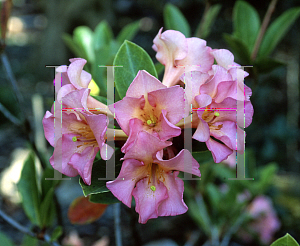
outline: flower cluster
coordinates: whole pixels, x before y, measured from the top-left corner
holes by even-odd
[[[192,117],[192,127],[196,129],[192,138],[205,143],[211,152],[216,163],[223,161],[236,150],[239,154],[243,152],[244,128],[250,125],[253,113],[253,108],[250,101],[251,89],[244,85],[243,81],[247,74],[239,65],[235,63],[233,55],[227,50],[214,50],[206,45],[206,41],[198,38],[186,38],[181,32],[170,30],[162,32],[162,28],[154,39],[153,49],[157,52],[156,59],[166,67],[162,83],[146,71],[140,70],[130,85],[123,99],[109,106],[104,105],[88,95],[91,91],[87,88],[91,78],[90,74],[82,70],[86,61],[82,59],[71,59],[70,67],[62,66],[56,69],[62,74],[62,86],[57,97],[63,109],[62,115],[54,115],[54,110],[46,113],[43,121],[46,138],[55,149],[50,161],[53,167],[68,176],[80,175],[86,184],[91,184],[91,174],[92,166],[96,153],[100,150],[102,159],[109,159],[113,151],[105,142],[105,135],[107,128],[107,117],[113,115],[107,112],[108,108],[113,112],[120,127],[127,137],[126,141],[121,150],[124,154],[121,171],[115,180],[107,182],[107,188],[121,201],[130,208],[133,195],[135,201],[140,223],[146,223],[149,219],[161,216],[170,216],[185,213],[188,209],[183,200],[184,183],[178,176],[180,171],[192,174],[200,177],[199,164],[186,149],[179,150],[176,156],[171,146],[175,138],[181,134],[184,121]],[[54,140],[54,119],[62,120],[62,136]],[[55,161],[55,153],[62,151],[61,160]],[[238,108],[241,102],[243,107]],[[69,110],[74,108],[82,110]],[[94,112],[91,108],[99,110]]]

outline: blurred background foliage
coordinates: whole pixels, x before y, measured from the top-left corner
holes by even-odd
[[[234,9],[236,1],[232,0],[225,1],[181,0],[166,1],[156,0],[88,0],[13,0],[6,38],[6,54],[9,59],[21,93],[24,98],[24,105],[19,108],[13,89],[2,69],[0,76],[0,101],[13,115],[20,118],[23,113],[36,126],[32,130],[36,141],[43,135],[37,118],[43,117],[45,110],[49,110],[53,102],[53,90],[54,68],[46,68],[46,66],[57,66],[69,63],[69,59],[81,52],[89,61],[85,69],[93,74],[97,72],[92,65],[94,61],[88,55],[94,52],[100,52],[96,57],[103,57],[101,64],[112,65],[113,58],[124,38],[120,33],[129,23],[132,28],[132,41],[146,50],[156,65],[155,53],[152,49],[153,40],[161,27],[165,27],[172,25],[163,17],[176,6],[181,11],[186,21],[179,16],[178,28],[184,30],[187,36],[199,36],[207,39],[207,45],[213,48],[227,48],[235,54],[236,61],[242,65],[255,67],[245,69],[251,74],[244,81],[253,91],[251,99],[254,109],[253,123],[246,129],[247,167],[247,176],[260,179],[259,170],[271,162],[277,163],[278,174],[271,175],[272,185],[264,191],[273,198],[282,224],[281,231],[275,235],[281,236],[288,231],[300,242],[300,201],[299,197],[300,167],[300,95],[299,77],[300,61],[300,18],[296,19],[273,52],[266,54],[277,62],[266,60],[260,63],[244,57],[245,48],[236,49],[234,37],[238,37],[237,26],[233,24],[235,14]],[[14,158],[12,154],[14,150],[26,146],[30,128],[13,126],[0,112],[0,171],[9,166]],[[101,41],[103,45],[110,46],[110,52],[96,45],[90,48],[89,40],[85,40],[82,47],[76,47],[76,37],[79,37],[81,32],[86,33],[85,38],[92,32],[111,28],[109,34]],[[295,0],[278,1],[271,18],[271,23],[287,10],[299,6],[299,1]],[[262,21],[271,1],[247,1],[257,12],[257,16]],[[215,7],[207,24],[211,20],[211,27],[205,30],[201,18],[210,5]],[[41,151],[47,152],[45,142],[41,141],[38,145]],[[213,184],[206,190],[200,190],[204,195],[214,189]],[[195,188],[190,190],[187,196],[199,191]],[[32,95],[41,95],[42,101],[37,98]],[[102,72],[99,78],[106,79]],[[42,112],[42,116],[36,116],[37,112]],[[162,221],[160,217],[153,225]],[[252,38],[252,44],[247,44],[246,48],[254,44]],[[269,63],[274,65],[270,70]],[[165,224],[170,226],[168,219]],[[264,64],[267,68],[262,71]],[[220,182],[216,179],[212,183]],[[214,213],[220,213],[217,209]]]

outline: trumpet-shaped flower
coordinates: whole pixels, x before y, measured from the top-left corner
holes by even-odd
[[[112,181],[106,183],[108,189],[121,201],[130,208],[133,195],[136,203],[136,210],[139,214],[139,223],[146,223],[149,219],[161,216],[172,216],[185,213],[188,209],[183,200],[183,194],[184,188],[183,181],[177,177],[180,170],[181,171],[200,176],[199,165],[188,150],[182,150],[178,155],[171,159],[165,161],[161,157],[161,150],[171,145],[171,143],[166,141],[162,141],[148,132],[141,131],[131,148],[126,152],[120,173],[116,180]]]
[[[163,141],[175,136],[180,135],[181,129],[175,126],[186,114],[186,102],[184,96],[184,90],[179,86],[175,86],[168,88],[154,77],[145,71],[139,71],[136,77],[128,88],[126,95],[122,100],[117,102],[113,105],[110,105],[109,108],[114,107],[116,119],[122,129],[128,137],[127,141],[122,148],[123,153],[127,151],[133,143],[138,133],[142,130],[146,131],[154,135]]]
[[[157,52],[156,56],[157,60],[165,66],[165,71],[163,80],[163,84],[169,87],[174,85],[178,83],[181,75],[185,72],[191,71],[195,71],[208,72],[213,64],[215,58],[210,54],[211,48],[206,46],[206,41],[195,37],[191,38],[186,38],[181,32],[172,30],[168,30],[162,33],[162,27],[159,32],[153,41],[154,45],[151,47]]]

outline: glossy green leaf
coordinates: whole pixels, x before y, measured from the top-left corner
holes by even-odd
[[[210,33],[215,20],[221,9],[221,4],[214,4],[216,5],[212,5],[208,10],[205,16],[205,18],[204,22],[200,22],[196,30],[195,35],[197,37],[204,39],[209,36]]]
[[[109,190],[108,192],[104,192],[96,194],[94,194],[90,195],[89,201],[94,203],[109,204],[120,202]]]
[[[237,38],[236,37],[225,33],[223,36],[227,44],[229,45],[232,52],[240,61],[241,65],[252,65],[251,63],[249,50],[247,49],[246,45]]]
[[[55,206],[53,198],[54,193],[54,189],[53,187],[49,189],[42,202],[40,207],[41,215],[41,225],[44,226],[51,226],[54,218],[55,216]]]
[[[121,46],[114,60],[113,65],[116,66],[124,66],[121,68],[115,68],[115,85],[119,95],[121,99],[125,96],[128,88],[131,83],[136,76],[139,70],[145,70],[155,77],[157,77],[156,69],[150,57],[144,49],[137,45],[131,42],[126,40]]]
[[[26,214],[32,223],[36,225],[41,225],[40,210],[40,204],[41,200],[40,195],[38,190],[37,181],[35,162],[33,153],[30,153],[27,158],[25,162],[22,170],[20,179],[17,185],[17,186],[22,198],[22,205]]]
[[[63,230],[62,226],[57,226],[54,230],[51,235],[51,241],[55,241],[63,234]]]
[[[71,35],[64,33],[62,36],[62,38],[67,47],[74,53],[74,55],[79,57],[87,59],[87,58],[84,51],[81,48],[73,39]]]
[[[259,73],[266,73],[270,72],[275,69],[277,68],[285,65],[284,63],[268,57],[261,57],[256,60],[254,65],[257,69]]]
[[[280,238],[271,244],[271,246],[299,246],[299,245],[295,239],[289,234],[287,233],[286,235]]]
[[[3,233],[0,231],[0,244],[4,246],[14,246],[13,242]]]
[[[22,240],[22,245],[20,246],[37,246],[39,242],[40,241],[36,238],[31,237],[27,235],[24,235],[23,239]]]
[[[109,45],[111,41],[113,38],[113,33],[108,23],[105,20],[101,22],[96,26],[94,34],[94,49],[97,50],[103,46],[108,45]]]
[[[94,55],[94,48],[93,50],[94,44],[94,34],[92,30],[89,27],[85,26],[80,26],[76,28],[75,29],[73,33],[73,39],[79,46],[84,52],[85,56],[84,56],[88,61],[93,62],[95,58]]]
[[[132,40],[139,30],[140,26],[140,21],[136,21],[127,25],[122,29],[117,37],[117,41],[121,44],[126,40]]]
[[[41,180],[42,195],[41,199],[43,200],[50,189],[55,187],[61,181],[57,180],[51,180],[49,179],[54,177],[54,169],[49,167],[48,167],[44,169],[43,174]]]
[[[187,37],[190,37],[191,33],[190,27],[189,24],[184,16],[178,8],[174,5],[170,3],[169,3],[165,6],[163,15],[164,17],[164,22],[167,29],[180,31],[182,33]]]
[[[213,162],[213,158],[211,152],[209,151],[201,151],[197,152],[192,152],[192,156],[196,159],[199,164],[209,162]]]
[[[244,1],[237,1],[234,6],[233,13],[233,21],[234,31],[233,35],[245,44],[248,51],[251,53],[252,50],[254,46],[258,33],[260,29],[260,19],[258,14],[256,10],[248,3]]]
[[[296,21],[300,14],[300,7],[295,8],[297,7],[290,9],[286,11],[274,21],[273,22],[269,27],[266,32],[263,39],[259,50],[258,57],[267,56],[271,53],[286,34],[295,21]]]

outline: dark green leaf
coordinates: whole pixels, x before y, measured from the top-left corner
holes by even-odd
[[[76,28],[75,29],[73,33],[73,40],[77,43],[80,48],[80,49],[84,51],[85,57],[89,62],[94,62],[95,59],[94,54],[94,48],[93,50],[94,44],[94,34],[92,30],[89,27],[85,26],[80,26]]]
[[[109,190],[108,192],[106,192],[95,194],[91,194],[89,200],[89,201],[94,203],[109,204],[120,202]]]
[[[209,197],[210,202],[212,206],[212,207],[216,209],[220,202],[221,196],[219,189],[212,183],[208,183],[206,187],[206,190]]]
[[[155,67],[158,75],[160,75],[164,70],[165,66],[158,62],[155,64]]]
[[[196,30],[195,35],[197,37],[204,39],[209,35],[215,20],[221,9],[221,4],[214,4],[216,5],[212,5],[208,10],[205,16],[205,18],[204,22],[200,22]]]
[[[224,33],[223,36],[226,42],[230,47],[234,55],[239,59],[242,64],[240,65],[251,65],[250,54],[247,48],[243,42],[234,36]]]
[[[91,96],[94,98],[104,104],[107,104],[107,98],[102,96]]]
[[[284,65],[285,65],[284,63],[268,57],[261,57],[263,58],[258,58],[255,62],[254,66],[256,67],[259,73],[266,73],[270,72],[275,69]]]
[[[280,238],[271,244],[271,246],[299,246],[299,245],[295,239],[289,234],[287,233],[286,235]]]
[[[54,230],[51,235],[51,241],[55,241],[63,234],[63,230],[62,226],[57,226]]]
[[[199,164],[209,162],[213,162],[213,160],[212,155],[210,151],[202,151],[198,152],[192,152],[192,156],[196,159]]]
[[[190,37],[191,33],[190,27],[186,19],[179,9],[177,7],[170,3],[169,3],[165,5],[163,16],[164,14],[164,22],[167,29],[180,31],[182,33],[187,37]]]
[[[54,218],[55,216],[55,206],[53,198],[54,192],[54,188],[50,188],[42,202],[40,207],[41,215],[41,225],[44,226],[51,226]]]
[[[48,167],[44,169],[43,175],[41,181],[42,192],[42,196],[41,199],[43,200],[50,189],[55,187],[60,181],[58,180],[49,180],[49,178],[54,178],[54,170],[51,166],[51,168],[48,168]]]
[[[251,53],[255,43],[258,33],[260,29],[260,19],[258,14],[256,10],[248,3],[244,1],[237,1],[234,6],[233,13],[233,19],[234,31],[233,35],[241,41],[246,45],[246,49]]]
[[[0,232],[0,241],[1,245],[6,246],[14,246],[13,242],[7,237],[4,233]]]
[[[276,163],[270,163],[266,166],[262,167],[259,171],[260,178],[259,176],[258,190],[261,194],[262,193],[272,184],[272,181],[278,169],[278,167]]]
[[[268,56],[274,49],[278,44],[284,36],[285,36],[289,29],[299,16],[300,14],[300,7],[295,8],[297,7],[290,9],[286,11],[273,22],[267,30],[263,39],[259,50],[258,57]]]
[[[20,179],[17,185],[19,191],[22,197],[22,203],[24,210],[26,214],[33,224],[37,225],[41,225],[40,210],[40,204],[41,200],[40,195],[38,190],[37,181],[35,162],[34,156],[31,152],[27,158],[25,162],[22,170]]]
[[[129,24],[124,27],[121,31],[117,37],[117,41],[121,44],[126,40],[132,40],[139,30],[140,25],[140,21],[136,21],[134,22]]]
[[[108,45],[109,45],[111,41],[113,38],[113,33],[110,26],[108,24],[105,20],[101,22],[100,22],[95,29],[94,38],[94,50],[97,50],[103,46]]]
[[[119,95],[121,99],[125,96],[128,88],[131,83],[136,76],[139,70],[145,70],[155,77],[157,77],[156,69],[150,57],[144,49],[137,45],[129,41],[124,41],[117,54],[113,62],[114,66],[124,66],[121,68],[115,68],[115,85]]]
[[[22,242],[22,246],[37,246],[38,244],[38,239],[36,238],[31,237],[27,235],[24,235]]]
[[[73,39],[71,35],[65,33],[65,34],[62,35],[62,38],[66,45],[75,55],[76,56],[87,59],[87,58],[84,51],[81,48]]]

